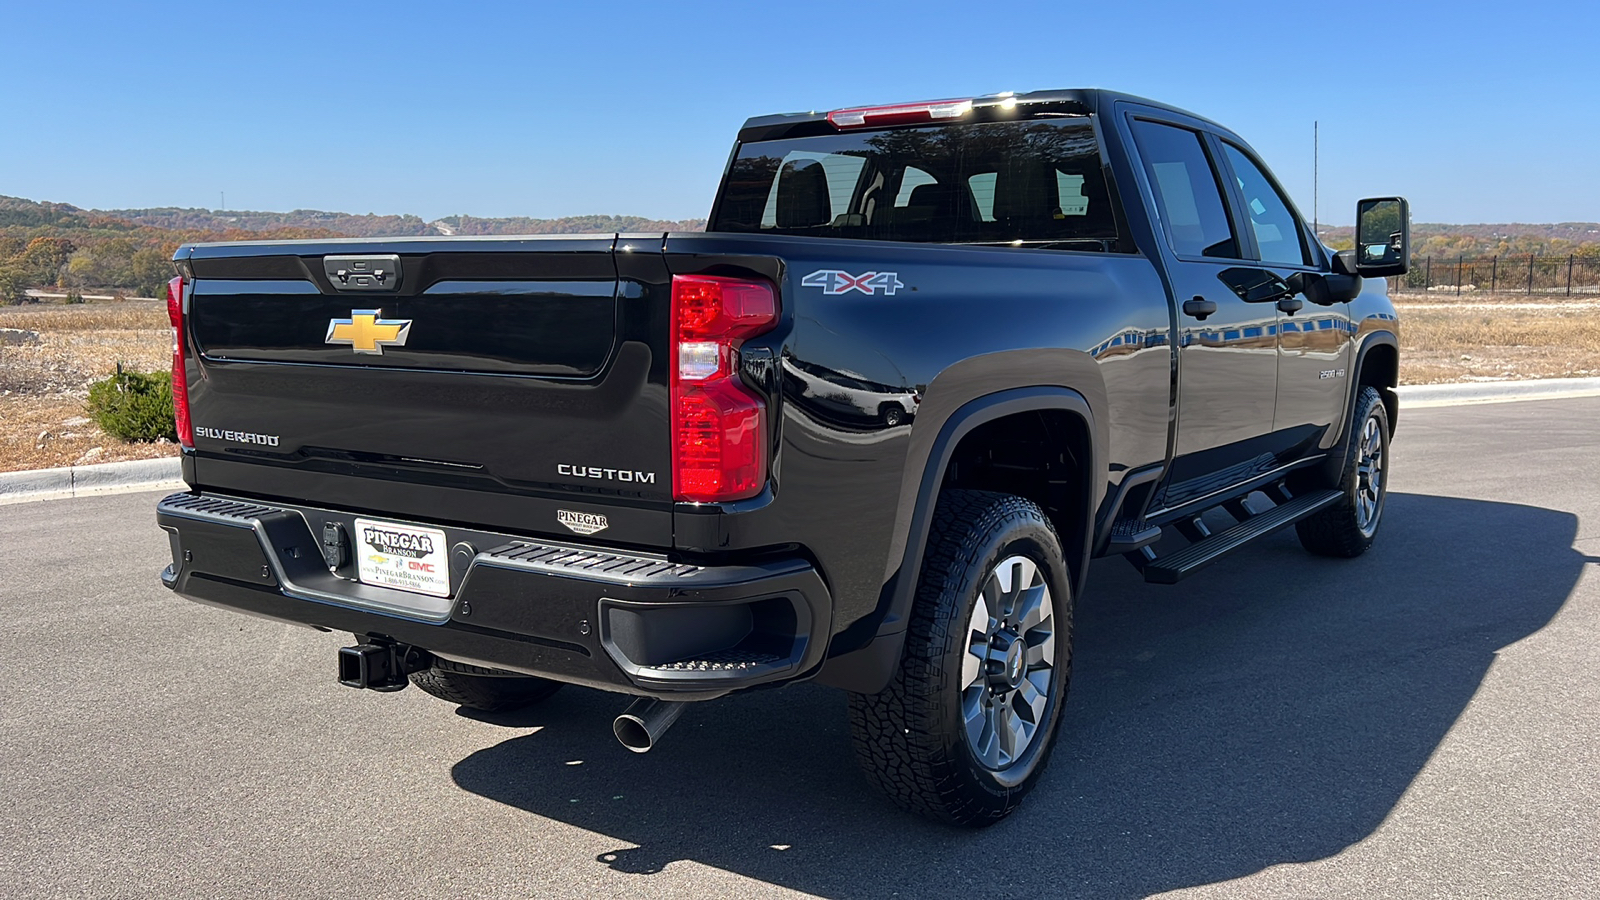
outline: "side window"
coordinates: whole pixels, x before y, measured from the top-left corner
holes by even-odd
[[[898,194],[893,205],[897,208],[904,208],[910,205],[911,199],[915,189],[924,185],[937,184],[937,179],[928,173],[913,166],[907,166],[903,171]]]
[[[1178,255],[1226,258],[1240,258],[1239,248],[1223,200],[1219,181],[1207,158],[1199,134],[1190,130],[1148,121],[1134,120],[1133,129],[1138,147],[1155,193],[1160,215],[1172,250]]]
[[[1071,217],[1086,217],[1090,215],[1087,175],[1066,173],[1052,168],[1054,180],[1054,192],[1045,182],[1036,183],[1029,198],[1032,208],[1041,213],[1047,208],[1051,219],[1058,222],[1067,220]],[[967,181],[978,210],[979,219],[983,222],[996,222],[996,189],[1000,172],[973,174]],[[1104,218],[1110,218],[1109,209],[1095,211]]]
[[[865,161],[862,157],[833,154],[790,152],[783,160],[776,179],[772,183],[759,226],[764,229],[787,227],[812,227],[826,225],[850,208]]]
[[[1232,168],[1243,196],[1247,214],[1259,248],[1261,261],[1268,264],[1310,265],[1303,237],[1303,229],[1286,201],[1260,169],[1238,149],[1224,142],[1225,153]]]
[[[994,222],[995,187],[998,177],[998,172],[989,172],[971,175],[968,180],[969,189],[977,206],[980,221],[987,222]]]
[[[1070,174],[1056,171],[1057,195],[1059,202],[1057,218],[1064,218],[1070,216],[1086,216],[1089,212],[1089,199],[1085,190],[1087,178],[1082,174]]]

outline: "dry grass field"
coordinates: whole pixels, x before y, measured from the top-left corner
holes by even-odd
[[[0,309],[0,327],[39,332],[38,342],[0,346],[0,471],[175,455],[173,444],[125,444],[104,434],[84,415],[88,384],[114,372],[118,363],[148,372],[169,367],[170,340],[164,305],[155,301],[132,300],[68,306],[48,303]],[[1460,296],[1405,294],[1395,300],[1401,316],[1402,383],[1412,384],[1564,377],[1600,376],[1600,297],[1568,298],[1470,293]]]
[[[1402,295],[1395,299],[1400,321],[1401,383],[1416,384],[1600,376],[1600,298],[1559,298],[1519,295],[1466,294],[1459,296]]]
[[[85,402],[89,384],[114,372],[118,364],[145,372],[170,368],[170,334],[164,302],[141,300],[70,305],[46,304],[0,308],[0,327],[38,332],[38,342],[0,345],[0,471],[40,468],[175,455],[176,444],[128,444],[105,434],[86,415]]]

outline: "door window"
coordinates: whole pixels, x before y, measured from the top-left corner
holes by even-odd
[[[1173,252],[1181,256],[1229,258],[1240,258],[1238,243],[1222,199],[1221,187],[1197,133],[1186,129],[1137,119],[1133,124],[1136,141],[1155,194],[1161,219]]]
[[[1232,145],[1224,143],[1224,151],[1233,170],[1246,207],[1245,211],[1256,239],[1261,261],[1270,264],[1293,265],[1310,265],[1301,225],[1286,201],[1267,177],[1246,155]]]

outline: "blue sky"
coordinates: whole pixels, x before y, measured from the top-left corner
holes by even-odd
[[[1409,196],[1418,222],[1600,221],[1600,76],[1595,63],[1600,6],[1576,2],[1501,4],[1382,2],[1317,5],[1289,2],[992,4],[919,2],[691,3],[294,3],[82,4],[0,0],[0,193],[91,207],[218,206],[224,190],[229,208],[538,217],[607,213],[679,218],[705,215],[736,129],[748,115],[1053,87],[1103,86],[1161,99],[1215,119],[1241,133],[1266,158],[1307,216],[1312,214],[1312,121],[1321,121],[1321,219],[1348,224],[1357,197],[1398,192]]]

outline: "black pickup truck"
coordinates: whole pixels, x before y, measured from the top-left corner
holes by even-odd
[[[988,824],[1010,812],[1042,774],[1068,691],[1073,613],[1091,558],[1123,555],[1152,582],[1173,583],[1250,541],[1292,523],[1310,552],[1351,558],[1369,547],[1383,512],[1388,444],[1396,413],[1397,323],[1382,277],[1406,271],[1409,213],[1401,197],[1360,202],[1355,251],[1327,251],[1244,140],[1213,122],[1145,99],[1096,90],[1063,90],[753,118],[740,131],[705,233],[233,243],[182,246],[170,290],[175,401],[187,490],[158,503],[173,555],[163,583],[194,600],[356,636],[337,656],[341,684],[387,692],[412,684],[454,703],[491,711],[538,701],[566,682],[634,696],[614,730],[630,749],[647,750],[688,704],[808,679],[847,690],[855,746],[868,778],[906,809],[961,824]]]

